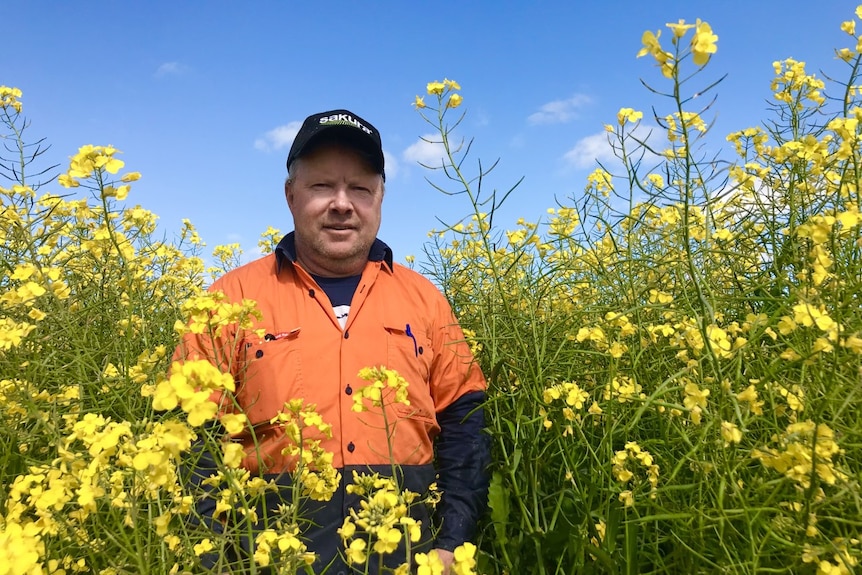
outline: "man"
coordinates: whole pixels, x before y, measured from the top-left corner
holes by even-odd
[[[255,431],[232,438],[245,446],[244,467],[287,486],[282,474],[290,467],[282,431],[270,422],[291,398],[314,404],[325,422],[332,425],[332,438],[323,440],[322,446],[333,454],[333,464],[342,474],[341,484],[330,502],[308,507],[313,524],[306,532],[309,548],[319,554],[315,572],[330,565],[326,573],[348,573],[338,530],[358,498],[346,489],[355,471],[393,475],[384,420],[373,411],[353,412],[353,393],[366,383],[357,376],[362,368],[385,366],[407,379],[409,405],[396,405],[391,455],[400,470],[403,488],[424,495],[435,480],[443,495],[435,513],[440,528],[435,540],[411,547],[413,552],[436,548],[448,570],[454,548],[472,537],[487,497],[489,448],[482,431],[485,380],[443,295],[426,278],[396,263],[388,246],[378,239],[385,178],[381,136],[371,124],[348,110],[336,110],[308,116],[288,152],[285,195],[296,228],[279,242],[275,252],[220,277],[210,289],[223,291],[230,300],[254,299],[263,317],[253,328],[215,341],[237,381],[236,399]],[[210,348],[202,336],[188,335],[176,356],[191,357]],[[423,538],[430,539],[430,516],[418,506],[412,510],[423,523]],[[202,516],[212,515],[214,502],[205,499],[198,507]],[[197,465],[198,481],[206,476],[205,466]]]

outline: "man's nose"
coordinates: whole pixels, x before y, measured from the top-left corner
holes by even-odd
[[[336,187],[336,189],[331,201],[330,208],[339,212],[348,212],[352,210],[352,202],[349,194],[347,188],[343,186]]]

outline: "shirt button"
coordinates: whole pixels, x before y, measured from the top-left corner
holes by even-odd
[[[349,332],[346,331],[344,334],[344,339],[348,339],[349,337]]]
[[[255,356],[256,358],[260,358],[263,357],[264,353],[262,349],[261,351],[260,349],[256,351]]]
[[[347,395],[351,395],[353,390],[352,391],[352,387],[349,385],[345,388],[345,392]]]
[[[355,446],[353,442],[349,442],[347,446],[347,450],[352,453],[355,449]]]

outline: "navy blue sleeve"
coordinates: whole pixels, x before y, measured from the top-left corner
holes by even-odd
[[[203,439],[198,439],[193,445],[190,453],[183,467],[183,476],[186,492],[194,495],[195,499],[194,511],[188,516],[188,523],[192,526],[202,525],[218,535],[224,532],[224,525],[213,517],[217,503],[213,495],[216,488],[207,484],[203,484],[204,480],[216,474],[218,469],[214,456],[205,446]],[[214,568],[219,559],[219,553],[215,550],[200,557],[202,565],[207,568]],[[220,432],[220,426],[210,424],[210,432]]]
[[[438,482],[442,495],[436,511],[437,521],[440,527],[435,547],[451,551],[466,541],[471,541],[475,535],[478,521],[486,508],[489,483],[490,440],[484,429],[485,425],[483,405],[486,397],[484,392],[472,392],[464,395],[442,411],[437,417],[441,431],[436,441]]]

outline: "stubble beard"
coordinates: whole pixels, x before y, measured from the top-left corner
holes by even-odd
[[[297,255],[301,263],[305,262],[312,263],[313,267],[325,269],[326,272],[341,276],[357,275],[361,272],[367,260],[373,240],[369,241],[359,241],[347,248],[338,245],[334,246],[329,242],[320,237],[308,238],[298,235],[296,239],[297,247]]]

